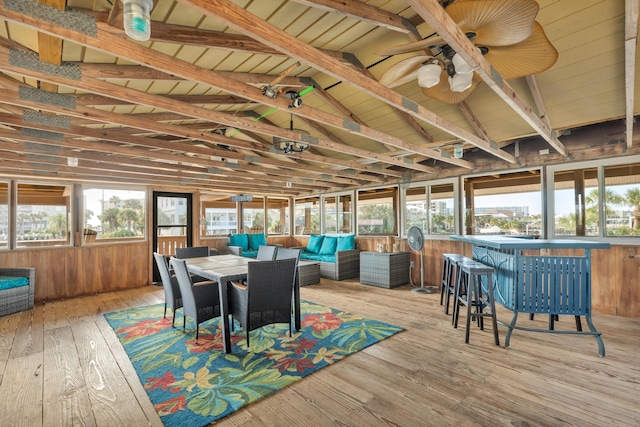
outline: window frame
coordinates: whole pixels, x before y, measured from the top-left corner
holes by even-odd
[[[425,223],[427,224],[426,230],[422,229],[424,238],[436,240],[459,234],[460,228],[459,211],[460,213],[460,181],[457,177],[416,182],[408,185],[401,186],[400,202],[401,210],[401,237],[406,239],[408,230],[407,223],[407,217],[406,213],[407,201],[407,190],[420,187],[423,187],[425,191],[426,215]],[[431,187],[453,184],[453,204],[454,234],[435,234],[431,233],[430,225],[431,215]]]
[[[150,192],[148,187],[144,186],[135,186],[105,185],[101,185],[93,183],[84,183],[80,186],[79,193],[81,201],[79,204],[82,210],[78,217],[77,222],[80,233],[81,245],[88,246],[106,244],[125,244],[135,242],[146,242],[149,238],[149,218],[152,213],[149,211],[150,199]],[[85,201],[85,191],[90,189],[99,190],[122,191],[130,192],[135,191],[141,191],[144,195],[144,199],[141,203],[144,211],[144,230],[142,236],[138,236],[116,237],[96,239],[91,242],[87,242],[83,235],[85,227],[85,213],[87,209]]]
[[[364,237],[373,237],[398,236],[401,218],[400,207],[401,203],[401,199],[400,195],[402,192],[399,185],[390,185],[392,186],[375,187],[357,190],[356,192],[355,207],[355,227],[356,235]],[[361,195],[365,192],[379,192],[388,191],[392,191],[394,194],[393,205],[394,203],[393,210],[395,215],[393,229],[391,233],[361,233],[360,231],[359,218],[361,206]]]
[[[559,172],[589,168],[597,168],[598,194],[604,194],[606,193],[604,168],[610,166],[617,166],[637,164],[640,163],[640,155],[634,155],[622,158],[620,157],[588,161],[554,165],[547,166],[547,194],[553,194],[555,185],[554,176],[555,172]],[[640,237],[628,236],[605,236],[606,222],[605,205],[599,197],[598,206],[598,236],[555,236],[554,220],[547,221],[547,234],[548,238],[557,239],[577,239],[597,241],[604,241],[615,244],[622,245],[640,245]],[[555,202],[554,197],[548,197],[548,218],[553,218],[555,214]]]
[[[73,247],[74,243],[74,225],[77,220],[75,213],[74,184],[69,182],[47,182],[24,179],[18,179],[11,182],[10,186],[11,196],[9,199],[9,218],[13,225],[7,249],[16,250],[27,250],[49,248],[64,248]],[[24,245],[20,246],[18,243],[18,229],[17,225],[19,212],[18,211],[20,194],[18,190],[20,185],[30,185],[48,187],[66,187],[65,191],[69,191],[68,202],[66,213],[67,238],[65,243],[61,244]],[[41,242],[50,241],[46,239]]]

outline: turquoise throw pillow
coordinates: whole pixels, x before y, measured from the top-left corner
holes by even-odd
[[[241,247],[243,251],[245,251],[249,249],[249,242],[247,234],[234,234],[229,237],[229,246],[239,246]]]
[[[315,253],[319,253],[320,249],[321,249],[324,237],[323,235],[312,235],[314,234],[310,235],[307,247],[307,252]]]
[[[249,248],[253,250],[257,250],[258,249],[260,245],[266,245],[266,238],[264,233],[257,233],[255,234],[248,234],[249,246]]]
[[[322,245],[319,252],[317,252],[321,255],[331,255],[335,254],[337,245],[337,238],[335,237],[329,236],[325,236],[323,240]]]
[[[355,235],[351,235],[343,236],[339,236],[338,238],[337,247],[336,251],[351,250],[355,249]]]

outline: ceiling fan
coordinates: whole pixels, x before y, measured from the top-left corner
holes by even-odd
[[[547,38],[541,25],[535,21],[539,8],[535,0],[457,0],[447,5],[445,9],[447,13],[505,80],[522,77],[543,72],[555,64],[559,54]],[[380,55],[393,55],[411,52],[426,51],[431,53],[408,58],[400,61],[387,70],[379,81],[386,86],[393,88],[417,79],[425,95],[443,102],[452,104],[462,102],[477,86],[482,80],[475,74],[470,66],[437,34],[419,41],[394,47],[377,52]]]

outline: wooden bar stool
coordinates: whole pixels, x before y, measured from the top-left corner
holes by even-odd
[[[467,292],[468,276],[462,274],[461,264],[476,263],[474,260],[465,256],[462,256],[456,259],[455,266],[454,287],[452,309],[453,307],[452,324],[457,328],[457,323],[458,311],[460,306],[459,299],[465,296]]]
[[[454,294],[455,284],[455,280],[454,271],[457,270],[457,263],[465,258],[463,255],[457,254],[443,253],[443,263],[441,281],[441,292],[440,305],[444,305],[444,313],[449,315],[449,308],[450,296]]]
[[[471,321],[472,317],[477,319],[481,330],[484,330],[484,317],[491,317],[492,321],[495,344],[499,347],[499,339],[497,327],[497,320],[496,316],[492,276],[494,272],[494,268],[478,262],[464,263],[458,265],[460,272],[460,281],[466,283],[466,295],[458,295],[458,300],[453,302],[458,308],[454,312],[454,327],[457,328],[459,312],[459,306],[466,306],[466,325],[465,342],[469,343]],[[482,281],[483,276],[486,281],[486,293]],[[488,308],[490,312],[484,310]]]

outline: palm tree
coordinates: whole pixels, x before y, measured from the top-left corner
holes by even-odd
[[[629,188],[624,197],[625,204],[632,206],[633,228],[635,230],[640,230],[640,188]]]
[[[48,226],[47,230],[57,237],[62,237],[66,234],[67,228],[67,222],[65,214],[61,213],[56,213],[48,218],[47,224]]]

